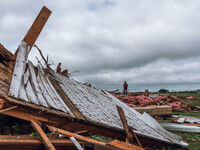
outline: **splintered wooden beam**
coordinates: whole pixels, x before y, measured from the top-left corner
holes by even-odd
[[[51,13],[51,12],[47,7],[43,6],[43,7],[35,20],[27,33],[23,40],[25,42],[29,45],[27,46],[30,46],[30,51],[31,49],[39,35],[48,19]],[[12,59],[16,59],[16,58],[18,51],[18,49],[13,56]]]
[[[134,145],[127,143],[117,140],[114,140],[108,143],[106,144],[110,146],[111,146],[124,150],[144,150],[144,149],[135,145]]]
[[[137,136],[133,130],[133,129],[129,127],[129,130],[132,135],[133,135],[137,142],[138,146],[140,146],[142,148],[143,147]]]
[[[138,145],[142,148],[142,146],[138,138],[137,139],[137,135],[134,133],[133,129],[130,129],[130,128],[127,123],[127,122],[123,109],[121,107],[117,106],[117,109],[119,114],[122,121],[123,126],[125,130],[127,136],[128,142],[132,144],[133,142],[132,138],[131,138],[130,134],[132,134],[136,140]]]
[[[73,103],[71,102],[67,96],[63,91],[60,86],[55,82],[57,81],[52,80],[54,79],[49,78],[52,84],[59,95],[63,100],[67,106],[73,113],[76,117],[76,118],[84,120],[86,120],[79,110],[75,107]]]
[[[14,109],[18,107],[19,106],[14,106],[12,107],[1,110],[0,109],[0,113],[1,113]]]
[[[73,137],[79,140],[91,143],[97,144],[106,145],[106,143],[102,142],[92,139],[79,135],[65,130],[60,129],[47,125],[47,126],[51,132],[56,132],[57,131],[62,134],[67,135],[69,136],[67,137]]]
[[[49,139],[48,138],[41,128],[36,122],[32,120],[31,123],[31,124],[37,133],[38,133],[42,140],[44,145],[45,145],[46,149],[49,150],[56,150]]]
[[[37,17],[29,30],[23,40],[23,41],[27,42],[30,47],[32,47],[34,44],[40,33],[48,19],[51,13],[51,11],[46,7],[44,5]]]
[[[122,108],[118,106],[116,106],[121,119],[125,132],[129,143],[133,143],[131,138],[129,134],[129,129],[126,118],[124,112]]]

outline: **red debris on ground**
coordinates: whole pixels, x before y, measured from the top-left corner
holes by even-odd
[[[187,97],[187,99],[191,99],[189,100],[196,99],[192,96],[189,96],[191,97]]]
[[[191,110],[191,107],[186,104],[179,102],[181,101],[174,100],[174,99],[167,96],[158,96],[154,98],[149,97],[145,96],[130,96],[130,93],[128,96],[116,95],[112,94],[115,96],[119,99],[126,104],[131,107],[137,107],[153,105],[159,105],[157,106],[163,105],[167,105],[172,106],[172,109],[175,110]]]

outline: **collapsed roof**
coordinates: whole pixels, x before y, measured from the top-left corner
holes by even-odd
[[[26,102],[26,104],[33,104],[49,110],[49,111],[54,110],[69,118],[81,120],[100,126],[117,130],[123,130],[123,126],[119,115],[116,106],[120,106],[124,112],[129,126],[133,128],[134,132],[141,136],[166,143],[186,146],[187,144],[181,141],[181,137],[167,131],[156,122],[152,117],[145,113],[141,114],[132,108],[128,106],[104,90],[96,89],[83,84],[73,79],[67,77],[62,74],[56,72],[52,69],[50,67],[44,68],[40,65],[34,66],[32,62],[28,60],[29,53],[35,41],[30,41],[28,36],[26,36],[19,46],[17,51],[14,56],[2,46],[0,48],[0,56],[2,60],[1,70],[5,70],[0,75],[1,80],[0,81],[1,87],[0,94],[5,97],[12,97],[17,101]],[[14,59],[15,64],[10,67],[6,67],[8,61]],[[12,68],[9,71],[8,68]]]

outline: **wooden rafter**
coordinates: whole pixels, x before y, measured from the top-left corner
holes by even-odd
[[[51,13],[51,12],[47,7],[43,6],[43,7],[35,20],[27,33],[23,40],[25,42],[30,46],[30,50],[31,49],[39,35],[47,21]],[[17,50],[14,55],[13,58],[14,59],[16,58],[18,51],[19,50]]]
[[[65,130],[60,129],[50,126],[47,125],[47,127],[48,127],[50,131],[54,132],[58,132],[62,134],[67,135],[69,137],[73,137],[81,141],[89,142],[90,143],[94,144],[101,145],[101,148],[106,149],[112,150],[116,150],[116,148],[119,149],[117,148],[124,150],[131,150],[133,148],[136,150],[144,150],[144,149],[134,145],[127,143],[122,142],[117,140],[115,140],[112,142],[108,143],[108,144],[103,142],[92,139],[79,135],[75,133],[70,132]]]
[[[55,82],[57,81],[52,80],[54,79],[49,78],[52,84],[59,95],[63,100],[68,107],[73,113],[76,117],[76,118],[84,120],[86,120],[85,118],[75,106],[69,99],[66,94],[62,91],[61,87]]]
[[[1,110],[0,109],[0,113],[1,113],[14,109],[18,107],[19,106],[14,106],[12,107]]]
[[[123,109],[121,107],[117,106],[117,109],[119,114],[122,121],[122,123],[126,133],[128,142],[131,144],[133,143],[133,138],[135,138],[137,143],[141,148],[142,146],[137,136],[134,132],[133,129],[128,126],[127,122]]]
[[[145,150],[142,148],[137,146],[127,143],[117,140],[114,140],[110,142],[106,145],[112,146],[123,150]]]
[[[129,129],[126,118],[124,112],[121,107],[117,106],[117,109],[121,119],[125,132],[129,143],[133,143],[133,142],[129,134]]]
[[[79,135],[75,133],[74,133],[64,130],[50,126],[47,125],[47,127],[48,127],[50,131],[55,132],[57,131],[62,134],[67,135],[70,137],[73,137],[79,140],[92,143],[97,144],[106,145],[106,143],[92,139]]]
[[[45,146],[47,150],[56,150],[54,146],[53,146],[51,142],[41,128],[36,122],[32,120],[31,123],[31,124],[35,130],[41,138],[43,142],[43,143]]]
[[[37,17],[27,33],[23,40],[23,41],[27,42],[27,44],[31,47],[33,46],[35,42],[43,28],[47,21],[51,13],[51,11],[46,7],[44,5]]]

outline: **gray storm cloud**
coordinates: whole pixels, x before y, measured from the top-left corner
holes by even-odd
[[[36,43],[42,49],[45,56],[48,54],[55,65],[51,67],[55,68],[58,62],[62,62],[62,68],[68,68],[70,72],[79,70],[79,73],[74,73],[72,77],[83,82],[89,81],[98,88],[115,89],[120,88],[124,80],[127,80],[131,89],[135,91],[147,88],[154,90],[161,88],[178,89],[188,89],[190,90],[198,88],[200,80],[199,77],[200,37],[199,22],[200,14],[200,1],[196,0],[192,1],[186,0],[170,0],[166,1],[154,0],[144,1],[146,0],[106,0],[94,1],[90,0],[82,1],[68,1],[60,0],[56,2],[52,0],[43,2],[38,0],[32,1],[21,0],[17,1],[9,0],[2,0],[0,3],[0,40],[3,45],[14,52],[43,5],[46,5],[53,12]],[[39,57],[37,50],[33,48],[29,59],[36,63],[35,55]]]

